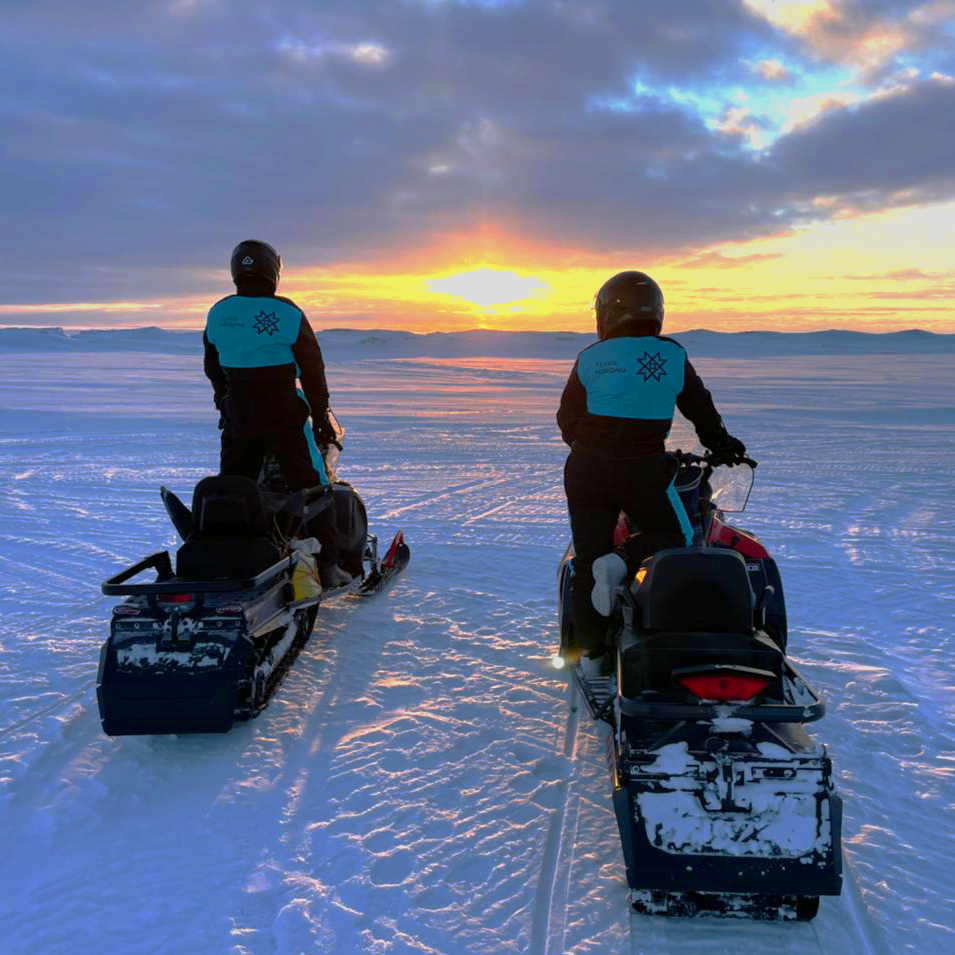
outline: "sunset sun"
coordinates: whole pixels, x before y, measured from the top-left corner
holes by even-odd
[[[505,305],[529,299],[540,299],[551,287],[536,277],[520,274],[513,271],[490,268],[482,268],[426,281],[427,285],[436,293],[466,300],[481,307]]]

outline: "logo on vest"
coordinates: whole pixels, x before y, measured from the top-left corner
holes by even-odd
[[[263,311],[254,317],[254,328],[259,335],[267,333],[270,337],[278,332],[279,320],[275,313],[267,313]]]
[[[594,375],[621,374],[626,372],[626,368],[618,365],[616,361],[613,360],[597,361],[594,367]]]
[[[650,380],[659,381],[667,374],[665,367],[667,360],[663,358],[658,352],[651,356],[648,352],[645,352],[642,358],[638,359],[640,366],[636,373],[640,375],[645,382]]]

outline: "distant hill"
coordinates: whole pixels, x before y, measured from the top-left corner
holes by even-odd
[[[69,331],[59,327],[27,328],[0,328],[0,353],[37,351],[42,352],[93,352],[116,351],[120,352],[183,353],[194,352],[198,345],[201,349],[201,331],[174,331],[152,326],[132,329],[105,329]]]
[[[324,353],[338,361],[346,360],[429,357],[434,358],[495,357],[518,358],[569,359],[596,340],[592,333],[476,330],[420,334],[397,330],[333,328],[317,330]],[[719,357],[791,356],[795,354],[871,354],[886,355],[955,354],[955,334],[938,334],[916,329],[890,333],[871,333],[842,330],[795,333],[761,331],[741,332],[719,332],[702,329],[676,333],[672,337],[684,344],[692,355]],[[69,331],[57,327],[41,328],[0,328],[0,354],[27,352],[141,352],[159,354],[199,354],[201,343],[199,331],[168,330],[156,327],[126,329]]]

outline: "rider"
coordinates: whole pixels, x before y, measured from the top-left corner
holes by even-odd
[[[595,295],[598,341],[579,354],[563,392],[557,418],[563,439],[571,448],[563,473],[576,558],[573,585],[575,633],[586,671],[597,674],[603,661],[606,620],[592,607],[593,561],[612,550],[615,525],[622,510],[640,527],[644,558],[664,547],[690,545],[693,531],[673,484],[676,467],[663,450],[676,407],[692,422],[702,443],[730,462],[740,461],[746,450],[742,442],[728,434],[707,390],[691,364],[682,345],[661,335],[664,313],[663,292],[654,280],[640,271],[625,271],[611,277]]]
[[[209,311],[204,337],[204,369],[214,388],[214,403],[221,413],[221,475],[243,475],[257,480],[266,454],[274,452],[291,491],[329,483],[317,445],[330,445],[337,437],[328,416],[329,398],[321,349],[305,314],[292,300],[275,295],[281,271],[281,257],[270,244],[248,239],[236,245],[231,257],[231,273],[237,292],[218,301]],[[319,570],[324,587],[340,586],[352,577],[338,565],[339,553],[333,506],[325,509],[312,525],[322,545]],[[310,414],[313,422],[312,434],[306,425]]]

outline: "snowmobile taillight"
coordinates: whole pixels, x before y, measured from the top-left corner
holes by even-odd
[[[171,594],[159,596],[160,602],[166,603],[181,604],[192,602],[195,600],[194,594]]]
[[[707,673],[679,676],[678,681],[691,692],[700,699],[722,702],[751,700],[768,687],[770,683],[770,679],[749,674],[715,671]]]

